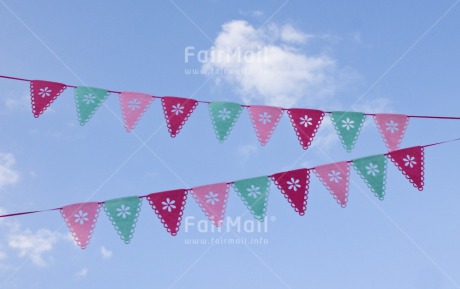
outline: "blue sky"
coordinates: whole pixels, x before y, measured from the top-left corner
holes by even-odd
[[[0,74],[118,90],[226,101],[324,109],[453,116],[459,113],[460,40],[457,36],[460,16],[460,1],[391,1],[372,3],[361,1],[164,1],[157,3],[118,1],[41,2],[0,0]],[[144,202],[134,238],[130,245],[124,245],[105,216],[101,214],[90,246],[83,251],[74,245],[58,212],[50,212],[1,220],[0,226],[0,288],[125,288],[306,288],[460,288],[458,261],[460,254],[460,213],[457,208],[458,144],[452,143],[426,149],[425,191],[420,192],[413,188],[391,163],[388,168],[386,199],[382,202],[375,198],[355,172],[351,173],[350,198],[346,209],[340,208],[319,181],[312,175],[307,213],[300,218],[272,184],[268,208],[268,227],[266,232],[233,231],[222,235],[224,239],[261,238],[269,243],[264,245],[190,245],[185,242],[193,237],[210,242],[221,235],[215,232],[200,232],[192,225],[186,233],[184,225],[175,238],[167,234],[149,206]],[[155,101],[133,133],[125,133],[122,123],[117,95],[112,94],[91,121],[83,127],[78,124],[72,90],[68,90],[37,120],[31,114],[27,83],[0,79],[0,200],[3,213],[52,208],[83,201],[95,201],[258,176],[385,152],[385,147],[372,121],[368,119],[354,151],[346,154],[328,120],[321,128],[312,148],[306,151],[301,149],[286,115],[281,121],[270,142],[264,148],[258,144],[247,113],[243,113],[226,142],[220,145],[214,135],[206,106],[200,104],[177,138],[171,139],[167,132],[159,100]],[[457,137],[458,121],[412,119],[402,147],[421,145]],[[195,51],[268,48],[268,57],[257,63],[201,61],[195,56],[185,61],[186,47],[193,47]],[[265,73],[241,75],[189,75],[187,69],[238,69],[265,68]],[[227,216],[249,222],[252,218],[237,195],[231,190]],[[184,215],[196,223],[206,218],[190,196]]]

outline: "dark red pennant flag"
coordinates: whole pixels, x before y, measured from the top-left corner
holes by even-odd
[[[175,97],[167,96],[162,98],[162,104],[165,117],[167,124],[171,137],[175,137],[179,133],[183,126],[195,109],[198,104],[197,100],[191,99]]]
[[[302,216],[304,215],[307,207],[308,191],[309,187],[310,175],[308,169],[297,169],[299,170],[294,170],[275,174],[271,177],[277,186],[294,209]]]
[[[157,193],[148,194],[147,199],[148,201],[166,229],[173,236],[175,236],[179,230],[182,218],[184,208],[186,203],[187,195],[187,190],[183,189],[174,190]]]
[[[306,150],[310,145],[317,131],[320,126],[324,116],[324,112],[319,110],[293,108],[288,110],[288,114],[302,148]]]
[[[51,104],[63,91],[67,88],[65,84],[53,82],[38,80],[33,80],[30,82],[30,86],[31,100],[32,110],[34,117],[38,118]]]
[[[424,182],[424,150],[422,146],[417,146],[404,149],[393,151],[387,154],[391,160],[411,183],[419,190],[423,190]]]

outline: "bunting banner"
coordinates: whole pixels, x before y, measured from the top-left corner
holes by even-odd
[[[180,225],[182,219],[183,211],[185,207],[187,196],[187,190],[183,189],[178,190],[173,190],[160,193],[152,193],[147,196],[147,200],[165,228],[172,236],[175,236],[179,230]]]
[[[396,166],[415,188],[422,190],[424,183],[424,148],[460,140],[460,138],[449,141],[436,143],[428,145],[405,148],[384,154],[365,157],[352,160],[320,165],[312,168],[305,168],[280,172],[271,175],[245,179],[237,181],[199,186],[189,189],[182,189],[153,193],[142,196],[132,196],[113,199],[102,202],[90,202],[68,205],[58,208],[0,215],[0,218],[10,217],[59,210],[78,246],[84,250],[89,244],[99,215],[99,209],[102,204],[108,218],[123,241],[128,244],[132,239],[141,207],[142,199],[146,198],[167,231],[173,236],[178,233],[186,203],[188,191],[192,194],[198,205],[214,226],[221,226],[225,217],[230,185],[233,184],[233,188],[250,211],[257,220],[263,221],[266,215],[271,179],[297,213],[302,216],[306,213],[310,179],[310,171],[313,170],[320,180],[338,203],[343,207],[347,205],[349,193],[350,169],[351,163],[358,174],[377,197],[382,200],[385,196],[386,168],[387,158],[391,159]]]
[[[399,114],[375,114],[374,119],[377,127],[389,151],[393,151],[398,149],[401,143],[404,136],[409,123],[409,119],[408,116]]]
[[[34,117],[38,118],[56,99],[67,87],[66,85],[61,83],[51,82],[39,80],[34,80],[30,82],[30,88],[31,102],[32,110]]]
[[[303,109],[294,108],[287,110],[287,112],[302,148],[305,150],[310,146],[316,133],[319,128],[324,117],[324,112],[319,110]]]
[[[61,208],[61,214],[66,224],[76,243],[80,248],[85,249],[89,244],[99,215],[100,205],[98,202],[87,202],[85,203],[80,203],[68,205]]]
[[[111,222],[121,239],[127,244],[129,244],[133,236],[135,228],[139,215],[141,209],[142,199],[137,196],[133,196],[129,197],[126,197],[109,200],[105,202],[103,206],[106,213]]]
[[[134,128],[140,120],[143,115],[148,109],[154,100],[154,98],[148,94],[131,92],[122,92],[119,96],[120,105],[124,123],[125,128],[127,132],[129,132],[134,129]]]
[[[377,198],[384,200],[386,181],[387,159],[384,155],[373,155],[375,156],[370,156],[353,160],[353,165],[357,172],[365,182]]]
[[[98,88],[86,87],[77,87],[75,90],[75,99],[79,121],[82,126],[86,124],[91,118],[106,99],[110,93],[106,90]]]
[[[213,225],[217,227],[221,226],[225,216],[225,214],[229,192],[229,185],[226,183],[221,183],[217,184],[214,184],[197,187],[192,188],[191,192],[196,201]]]
[[[302,216],[304,215],[307,208],[308,193],[310,180],[310,175],[308,169],[300,169],[274,174],[272,178],[275,184],[297,213]]]
[[[331,112],[330,116],[334,126],[341,140],[343,145],[347,152],[351,152],[354,147],[359,135],[361,131],[366,117],[363,113],[357,112],[352,112],[334,111],[336,112]]]
[[[192,99],[176,97],[172,97],[168,96],[162,98],[162,103],[164,115],[167,123],[169,134],[174,138],[180,131],[198,104],[196,100]]]
[[[342,208],[346,207],[348,200],[349,192],[349,186],[350,166],[348,162],[344,161],[345,162],[340,162],[318,166],[314,168],[315,173],[319,179],[328,190],[337,202]]]
[[[241,180],[234,182],[234,187],[236,191],[242,200],[257,220],[263,221],[266,215],[270,183],[269,177],[265,176]]]
[[[219,142],[223,142],[227,138],[229,134],[239,117],[243,109],[241,105],[236,103],[226,102],[211,102],[209,105],[209,111],[210,115],[217,138]]]
[[[249,115],[258,139],[261,145],[266,145],[279,122],[283,113],[283,108],[258,105],[253,105],[248,107]]]

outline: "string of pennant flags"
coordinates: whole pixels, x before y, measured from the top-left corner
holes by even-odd
[[[415,188],[421,191],[424,186],[424,148],[460,140],[458,139],[421,146],[416,146],[397,150],[382,154],[369,156],[351,160],[321,165],[311,168],[304,168],[276,173],[271,175],[248,178],[235,181],[204,185],[187,189],[178,189],[152,193],[147,195],[123,197],[99,202],[85,202],[67,205],[59,208],[1,215],[1,218],[59,210],[77,245],[84,249],[89,245],[102,207],[123,242],[129,244],[133,236],[141,208],[142,200],[146,199],[168,233],[174,236],[178,233],[187,199],[190,192],[196,202],[213,225],[217,227],[221,226],[225,216],[230,187],[237,193],[256,220],[263,221],[266,215],[270,186],[272,181],[287,200],[291,206],[299,215],[303,216],[307,209],[310,179],[310,172],[313,172],[340,206],[345,208],[348,201],[350,172],[352,167],[363,180],[375,196],[380,200],[384,200],[388,158]]]
[[[160,98],[168,130],[172,138],[177,136],[199,103],[207,104],[215,134],[220,143],[225,141],[242,112],[246,108],[258,139],[261,145],[267,144],[284,113],[287,113],[302,148],[306,150],[311,144],[326,114],[330,116],[335,129],[346,151],[351,152],[359,136],[367,116],[372,116],[386,146],[389,151],[397,150],[400,146],[408,126],[410,118],[420,118],[460,120],[460,117],[430,116],[378,113],[374,114],[369,113],[346,111],[324,111],[315,109],[299,108],[285,108],[262,105],[243,105],[238,103],[217,101],[216,102],[202,101],[189,98],[166,96],[154,96],[146,93],[130,92],[125,92],[82,86],[76,86],[55,82],[40,80],[33,80],[0,75],[0,78],[30,82],[30,95],[33,115],[37,118],[68,88],[74,88],[76,108],[79,121],[81,125],[85,125],[97,111],[111,93],[119,94],[119,100],[123,120],[126,131],[132,131],[155,99]]]

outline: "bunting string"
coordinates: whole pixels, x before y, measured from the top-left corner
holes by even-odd
[[[80,125],[86,125],[111,93],[119,95],[120,108],[126,132],[133,130],[155,99],[161,100],[165,120],[171,137],[176,137],[180,132],[199,103],[208,105],[209,115],[219,143],[225,141],[242,112],[246,107],[256,135],[261,145],[266,145],[274,132],[285,111],[286,112],[301,146],[305,151],[310,146],[326,114],[328,114],[346,151],[351,152],[356,144],[367,116],[372,117],[383,140],[389,151],[397,150],[401,144],[411,118],[450,120],[460,120],[460,116],[433,116],[341,111],[326,111],[304,108],[286,108],[262,105],[246,105],[230,102],[217,101],[213,102],[173,96],[156,96],[144,93],[132,92],[126,92],[89,87],[71,85],[50,81],[36,80],[0,75],[0,78],[26,82],[30,82],[31,102],[33,115],[37,118],[68,88],[74,88],[76,110]]]
[[[121,240],[126,244],[130,243],[134,233],[137,220],[141,209],[142,199],[146,199],[165,228],[173,237],[178,233],[186,203],[188,194],[192,194],[195,200],[206,216],[214,226],[221,226],[224,220],[230,185],[257,220],[264,221],[266,214],[271,181],[273,181],[295,211],[301,216],[306,214],[310,179],[310,172],[312,170],[342,208],[346,207],[348,198],[350,167],[354,168],[375,196],[380,200],[384,199],[388,158],[395,165],[414,187],[421,191],[424,186],[424,148],[445,144],[451,142],[460,141],[460,137],[451,140],[424,145],[405,148],[378,155],[369,156],[351,160],[281,172],[270,175],[200,186],[188,189],[180,189],[151,193],[147,195],[125,197],[98,202],[86,202],[67,205],[57,208],[0,215],[0,218],[4,218],[59,210],[77,245],[84,249],[88,246],[92,237],[101,207],[110,220]]]

